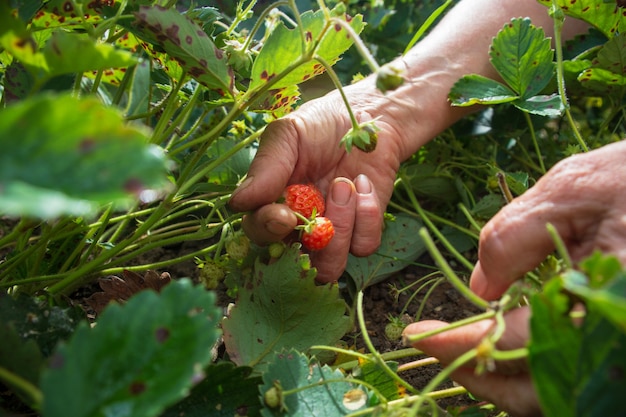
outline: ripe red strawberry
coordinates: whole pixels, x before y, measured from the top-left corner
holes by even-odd
[[[294,184],[287,187],[284,193],[285,203],[294,211],[309,219],[313,218],[313,213],[315,210],[316,216],[323,216],[325,209],[325,205],[324,198],[320,190],[314,184]]]
[[[302,244],[308,249],[313,251],[322,249],[327,246],[334,235],[335,232],[331,220],[325,217],[317,217],[308,225],[307,225],[302,235],[301,240]]]

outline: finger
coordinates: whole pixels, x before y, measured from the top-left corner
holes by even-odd
[[[263,205],[277,201],[291,177],[298,158],[298,135],[295,121],[286,117],[269,124],[261,138],[259,148],[249,169],[246,180],[235,190],[229,202],[230,206],[237,211],[244,211],[253,210]]]
[[[474,367],[474,363],[456,370],[452,375],[453,379],[465,387],[476,396],[492,402],[504,410],[520,416],[530,416],[541,415],[535,392],[533,388],[531,378],[524,363],[519,361],[497,362],[496,372],[487,372],[477,376]],[[435,335],[417,342],[413,346],[439,359],[442,364],[447,365],[464,353],[476,347],[491,330],[494,322],[490,320],[484,320],[476,323]],[[506,331],[496,347],[503,350],[513,349],[524,346],[528,338],[528,320],[530,313],[528,307],[511,311],[505,315]],[[415,335],[428,331],[445,327],[447,323],[436,321],[424,321],[408,325],[404,332],[404,336]]]
[[[296,226],[298,221],[296,216],[286,205],[280,204],[268,204],[255,211],[243,217],[242,227],[247,236],[256,243],[262,245],[274,242],[280,241],[289,235],[293,231]]]
[[[359,175],[355,180],[355,185],[357,193],[356,216],[351,244],[351,252],[356,256],[368,256],[375,252],[380,245],[383,225],[383,209],[377,195],[373,184],[366,175]]]
[[[435,356],[444,364],[449,363],[466,352],[478,346],[493,328],[494,320],[482,320],[471,324],[443,332],[413,343],[414,347]],[[528,322],[531,311],[527,308],[518,308],[508,312],[504,315],[506,330],[497,344],[498,349],[507,350],[519,348],[525,345],[529,336]],[[407,336],[416,335],[429,331],[446,327],[449,323],[433,320],[427,320],[413,323],[406,327],[403,334]]]
[[[327,247],[322,250],[311,253],[311,260],[318,270],[317,281],[322,282],[331,282],[336,281],[345,269],[353,233],[355,221],[355,212],[357,201],[357,194],[355,186],[352,181],[346,178],[340,177],[332,181],[326,201],[326,215],[332,222],[335,230],[335,234]]]

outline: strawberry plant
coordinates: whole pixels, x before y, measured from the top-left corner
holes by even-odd
[[[308,2],[215,1],[201,7],[186,1],[55,0],[27,2],[12,0],[0,3],[0,256],[0,410],[46,416],[157,415],[424,415],[487,415],[485,409],[443,410],[437,400],[467,394],[465,387],[441,387],[454,370],[474,360],[484,372],[499,359],[526,359],[545,415],[619,415],[619,394],[624,391],[625,271],[613,257],[595,254],[579,265],[572,265],[564,248],[493,304],[469,292],[465,278],[472,269],[481,226],[511,198],[522,193],[561,158],[617,140],[624,134],[624,15],[620,4],[601,0],[579,2],[539,0],[551,11],[557,29],[553,49],[543,31],[521,16],[503,27],[488,52],[501,81],[468,74],[449,93],[453,106],[484,105],[486,109],[443,132],[402,165],[386,218],[382,244],[375,255],[350,259],[340,286],[315,284],[316,271],[300,243],[255,246],[239,230],[243,213],[233,213],[225,203],[246,174],[266,124],[293,110],[312,79],[324,73],[337,88],[358,70],[377,72],[377,87],[388,92],[404,84],[403,69],[384,64],[419,38],[452,1]],[[402,311],[419,318],[425,304],[417,295],[421,289],[435,288],[444,276],[479,312],[436,332],[490,318],[498,324],[479,345],[436,373],[423,388],[409,383],[409,371],[437,364],[411,347],[382,353],[375,345],[366,318],[365,291],[419,260],[431,263]],[[324,226],[324,199],[318,192],[289,189],[284,199],[298,212],[313,199],[315,207],[302,210],[302,244],[313,251],[327,244],[332,226]],[[512,352],[495,347],[504,330],[504,313],[524,303],[533,311],[529,346]],[[352,116],[352,127],[341,142],[348,152],[372,151],[379,141],[376,120],[359,124]],[[566,15],[587,21],[593,29],[563,47],[559,30]],[[190,278],[155,273],[187,262],[196,267]],[[580,324],[570,320],[573,303],[584,303],[585,315]],[[174,255],[144,261],[146,256],[172,247]],[[390,312],[393,340],[404,322]],[[339,342],[358,337],[361,349]],[[86,290],[91,294],[81,309],[79,300]]]

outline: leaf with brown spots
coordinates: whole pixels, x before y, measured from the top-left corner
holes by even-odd
[[[131,29],[138,37],[152,44],[157,45],[180,64],[183,69],[200,83],[207,87],[220,90],[223,95],[232,96],[234,92],[234,77],[232,71],[228,68],[226,57],[199,25],[174,9],[166,9],[158,6],[150,7],[142,6],[135,15],[136,20]]]
[[[273,117],[278,118],[290,112],[295,104],[300,98],[300,93],[298,88],[295,84],[291,86],[278,89],[272,89],[267,92],[258,100],[252,104],[251,109],[257,111],[271,113]]]
[[[601,0],[590,1],[588,0],[557,0],[556,3],[562,9],[565,14],[587,22],[598,29],[605,35],[610,38],[620,33],[626,32],[626,10],[617,6],[616,2]],[[548,7],[552,6],[552,0],[537,0],[541,3]]]
[[[125,270],[122,278],[115,276],[111,276],[99,279],[98,283],[102,291],[93,294],[84,301],[98,314],[111,302],[117,302],[124,303],[135,294],[144,290],[151,289],[160,292],[163,287],[171,282],[171,277],[169,273],[165,272],[160,275],[151,270],[146,272],[143,276],[137,273],[131,271]]]
[[[281,22],[276,27],[265,43],[254,63],[251,73],[250,89],[261,87],[287,69],[303,55],[302,44],[300,29],[289,29]],[[301,17],[307,48],[315,42],[320,41],[315,52],[331,65],[338,61],[341,55],[353,44],[353,40],[344,28],[337,24],[332,26],[324,32],[325,22],[324,12],[320,11],[315,12],[307,11]],[[296,85],[321,74],[325,71],[322,65],[315,61],[310,61],[301,65],[279,79],[271,87],[275,89]],[[356,34],[361,32],[363,24],[361,15],[351,17],[344,15],[343,19],[348,22]]]
[[[203,376],[202,370],[212,359],[210,347],[216,343],[219,335],[218,324],[223,312],[216,305],[216,296],[185,278],[168,284],[161,293],[141,291],[123,305],[112,304],[102,313],[95,326],[80,325],[69,340],[58,348],[55,355],[55,367],[46,371],[40,381],[45,397],[42,414],[46,416],[62,416],[66,417],[118,415],[152,417],[159,416],[168,407],[184,398],[191,388]]]

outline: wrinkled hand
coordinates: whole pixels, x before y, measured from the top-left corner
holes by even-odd
[[[402,135],[383,120],[376,122],[380,128],[378,146],[374,152],[368,154],[354,148],[349,154],[338,142],[351,127],[350,120],[344,104],[337,92],[307,103],[295,112],[268,125],[262,137],[258,152],[249,170],[248,177],[233,195],[229,204],[237,211],[253,211],[243,219],[243,228],[253,241],[262,244],[282,240],[292,232],[297,223],[296,217],[283,204],[274,204],[289,183],[315,183],[326,195],[326,215],[334,223],[335,235],[327,248],[311,254],[312,261],[318,270],[317,281],[328,282],[336,280],[344,270],[349,251],[358,256],[365,256],[374,252],[380,243],[384,210],[391,196],[396,173],[402,158]],[[369,90],[355,85],[348,88],[356,117],[361,122],[374,118],[367,112],[378,105],[375,101],[385,99]]]
[[[580,154],[564,159],[557,164],[529,190],[506,206],[486,224],[481,233],[479,248],[479,260],[471,276],[471,287],[474,292],[488,300],[497,298],[517,279],[540,264],[554,249],[554,243],[546,229],[547,222],[553,224],[566,245],[573,260],[577,261],[597,250],[615,255],[622,263],[626,264],[626,166],[626,141],[621,141],[584,154]]]
[[[517,417],[541,416],[541,412],[528,370],[525,361],[517,361],[495,362],[495,369],[478,374],[475,371],[475,362],[456,370],[452,375],[453,379],[465,387],[474,395],[481,399],[486,400]],[[435,335],[418,342],[412,345],[428,354],[437,357],[443,365],[448,365],[459,356],[476,347],[488,333],[493,325],[493,320],[485,320],[479,322]],[[528,321],[530,312],[528,308],[521,308],[508,312],[505,316],[506,330],[497,344],[497,348],[501,350],[510,350],[523,347],[528,339],[529,333]],[[408,326],[404,331],[404,335],[413,335],[443,327],[447,324],[439,321],[422,321]]]
[[[580,260],[595,250],[613,254],[626,264],[626,186],[623,181],[626,176],[626,140],[588,153],[566,158],[557,164],[529,190],[506,206],[486,224],[481,233],[478,262],[471,276],[471,289],[486,299],[495,299],[502,295],[513,281],[534,268],[554,250],[554,243],[546,229],[547,222],[553,224],[564,241],[573,260]],[[472,367],[461,369],[453,374],[454,378],[474,394],[491,402],[517,416],[530,416],[541,415],[536,396],[525,364],[520,362],[497,363],[495,372],[476,375]],[[448,364],[460,355],[477,346],[493,324],[489,321],[481,322],[443,333],[415,343],[415,347],[440,359],[443,364]],[[522,308],[506,313],[506,332],[498,344],[498,349],[513,349],[523,346],[528,339],[529,308]],[[410,325],[405,330],[405,335],[419,334],[429,330],[442,327],[445,323],[434,321],[425,321]]]

